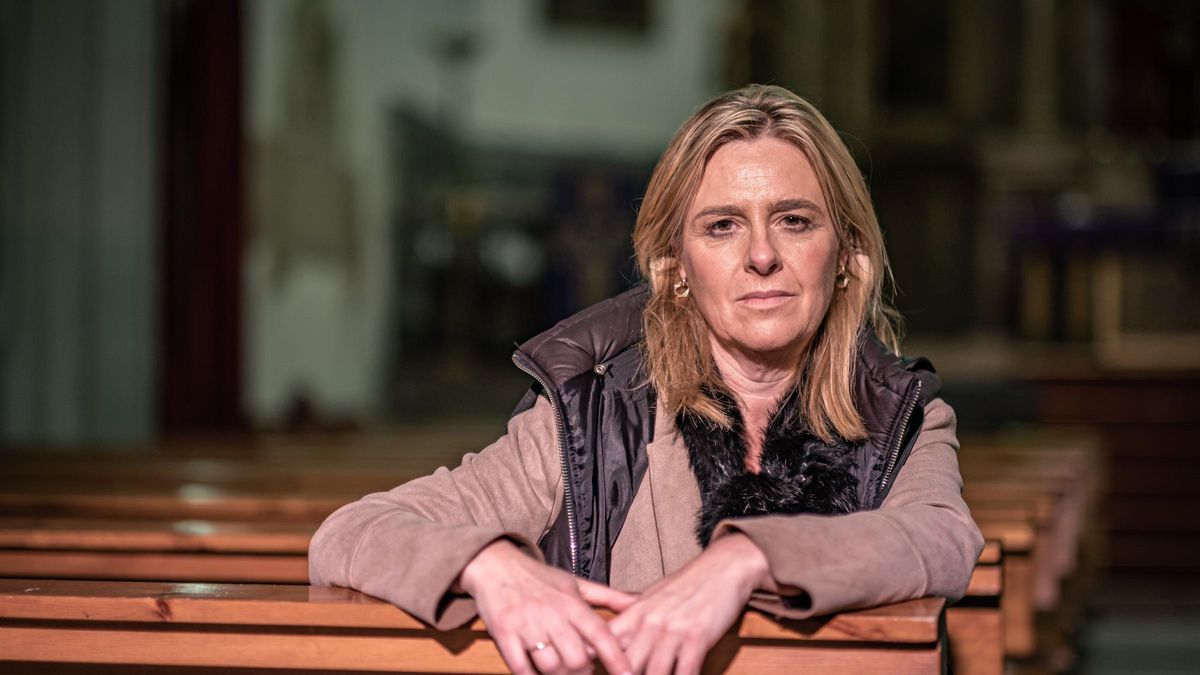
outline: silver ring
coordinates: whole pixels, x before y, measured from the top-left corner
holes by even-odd
[[[543,650],[549,646],[543,642],[539,642],[534,645],[533,650],[535,651],[539,651]]]

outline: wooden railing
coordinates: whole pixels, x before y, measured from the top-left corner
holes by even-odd
[[[500,673],[508,671],[481,622],[456,631],[434,631],[393,606],[348,589],[294,585],[243,585],[41,580],[0,580],[0,669],[42,663],[231,668],[257,668],[350,671]],[[709,653],[706,672],[759,673],[778,671],[820,673],[940,673],[944,667],[943,625],[944,600],[923,599],[879,608],[842,613],[823,620],[779,621],[749,610]]]

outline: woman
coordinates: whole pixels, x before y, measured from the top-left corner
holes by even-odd
[[[439,628],[456,627],[481,614],[508,664],[517,672],[586,671],[596,655],[610,672],[697,672],[708,650],[748,604],[782,616],[799,617],[929,595],[961,596],[983,542],[960,496],[953,411],[935,395],[939,384],[928,363],[897,358],[894,315],[881,296],[889,265],[864,180],[837,134],[811,105],[780,87],[749,86],[703,105],[675,134],[654,172],[634,230],[635,251],[647,285],[590,308],[521,346],[513,360],[537,381],[510,420],[507,435],[462,465],[352,503],[330,516],[313,538],[310,554],[312,583],[348,585],[390,601]],[[590,607],[607,606],[618,614],[606,623]]]

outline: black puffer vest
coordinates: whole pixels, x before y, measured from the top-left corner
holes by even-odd
[[[643,285],[577,313],[520,346],[513,354],[514,363],[537,381],[513,410],[513,416],[531,408],[539,394],[547,396],[554,410],[564,482],[564,505],[557,519],[540,543],[548,563],[601,583],[608,582],[610,554],[648,465],[646,446],[654,439],[655,395],[642,373],[641,317],[647,293]],[[859,510],[878,509],[905,461],[923,421],[923,406],[940,390],[940,382],[927,359],[906,360],[892,354],[867,330],[858,341],[858,361],[855,371],[855,399],[870,436],[859,447],[854,469],[857,480]]]

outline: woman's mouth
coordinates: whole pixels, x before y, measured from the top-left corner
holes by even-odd
[[[746,293],[738,298],[738,302],[749,307],[762,309],[775,307],[785,302],[795,295],[784,291],[754,291],[756,292]]]

